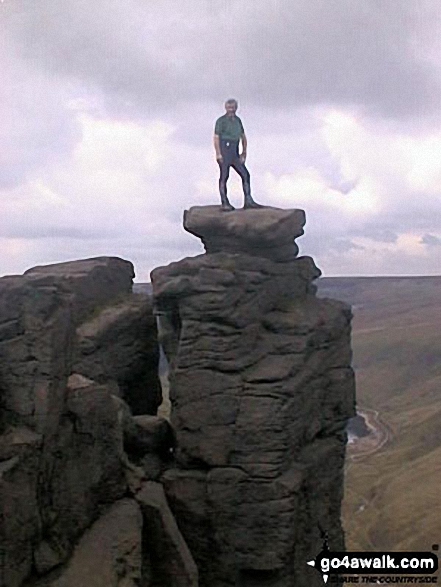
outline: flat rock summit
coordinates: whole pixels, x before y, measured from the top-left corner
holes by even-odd
[[[300,256],[296,240],[304,232],[305,212],[267,207],[225,212],[218,206],[195,206],[184,212],[184,229],[202,241],[206,253],[174,262],[151,271],[153,294],[133,293],[134,266],[128,261],[114,257],[99,257],[32,268],[23,275],[0,278],[0,587],[317,587],[324,584],[320,573],[306,564],[322,550],[326,535],[331,550],[344,551],[345,543],[340,517],[348,419],[355,415],[355,390],[350,339],[352,314],[348,304],[317,296],[314,283],[321,273],[310,256]],[[163,395],[158,375],[159,345],[168,360],[170,418],[157,415]]]
[[[258,209],[243,209],[232,212],[221,211],[218,206],[195,206],[184,212],[184,219],[183,223],[185,230],[201,239],[207,253],[221,252],[242,253],[247,252],[255,256],[267,256],[276,260],[288,260],[298,254],[298,248],[293,240],[303,234],[303,227],[306,221],[304,211],[299,209],[287,210],[269,207]]]

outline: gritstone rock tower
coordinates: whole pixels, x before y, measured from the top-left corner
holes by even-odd
[[[355,390],[350,341],[351,307],[334,300],[316,298],[314,280],[321,274],[310,257],[299,257],[295,239],[303,234],[304,211],[269,208],[222,213],[218,206],[191,207],[184,215],[184,228],[201,239],[207,253],[155,269],[152,273],[153,290],[162,343],[170,365],[171,420],[177,436],[176,466],[168,470],[161,479],[179,526],[198,565],[201,587],[312,587],[324,584],[320,574],[305,563],[321,551],[323,531],[327,533],[331,550],[344,550],[344,538],[340,519],[347,420],[355,414]]]

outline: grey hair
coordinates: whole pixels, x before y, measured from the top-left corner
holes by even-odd
[[[238,104],[238,101],[236,99],[232,98],[231,98],[227,100],[226,99],[225,106],[228,104],[233,104],[233,102],[236,106],[237,108]]]

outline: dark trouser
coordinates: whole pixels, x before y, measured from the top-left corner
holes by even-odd
[[[220,147],[222,158],[222,162],[218,162],[220,170],[219,188],[222,204],[227,200],[227,181],[229,177],[229,170],[231,166],[240,176],[242,180],[243,189],[245,198],[249,198],[251,196],[250,183],[250,175],[245,165],[240,161],[239,154],[239,141],[228,141],[221,139],[220,142]]]

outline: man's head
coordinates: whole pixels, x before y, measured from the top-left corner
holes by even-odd
[[[231,98],[226,101],[225,104],[226,113],[230,115],[234,115],[238,107],[238,103],[237,100]]]

